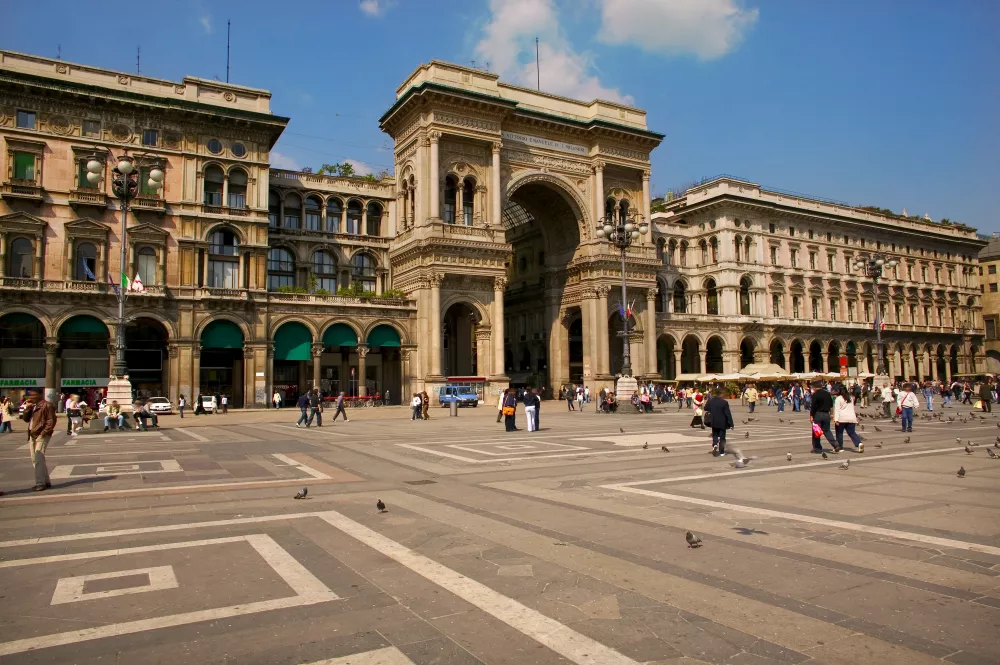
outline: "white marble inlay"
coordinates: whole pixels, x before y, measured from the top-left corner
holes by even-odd
[[[169,589],[179,587],[172,566],[163,566],[153,567],[79,576],[59,579],[52,597],[50,604],[53,605],[107,598],[131,594]],[[143,574],[148,576],[148,583],[137,586],[104,591],[84,592],[85,583],[89,581],[109,579]]]

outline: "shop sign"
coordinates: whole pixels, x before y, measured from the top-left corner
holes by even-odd
[[[24,388],[29,387],[44,386],[45,382],[44,378],[21,378],[17,379],[0,379],[0,388]]]
[[[61,387],[107,387],[109,382],[109,378],[63,378],[60,383]]]

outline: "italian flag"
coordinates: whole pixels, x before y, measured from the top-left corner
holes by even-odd
[[[125,293],[132,291],[131,282],[127,276],[123,271],[121,274],[121,287]]]

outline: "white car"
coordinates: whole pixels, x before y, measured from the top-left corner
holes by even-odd
[[[168,398],[164,397],[152,397],[147,400],[147,404],[149,405],[150,411],[159,415],[172,413],[172,405]]]
[[[214,396],[202,396],[202,405],[205,411],[209,413],[214,413],[216,410],[216,402]]]

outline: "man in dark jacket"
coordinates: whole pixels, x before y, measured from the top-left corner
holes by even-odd
[[[538,431],[539,421],[540,401],[540,397],[536,388],[532,388],[531,390],[526,392],[522,401],[525,407],[526,415],[529,420],[529,431]],[[529,407],[532,409],[529,412]]]
[[[815,390],[812,395],[810,410],[810,422],[819,426],[835,453],[841,450],[831,432],[830,426],[831,418],[830,413],[833,408],[833,399],[820,380],[814,384]],[[812,439],[812,452],[818,454],[823,452],[821,440],[813,431]]]
[[[992,385],[989,381],[985,380],[981,383],[979,396],[982,403],[981,406],[982,411],[991,413],[992,411],[991,405],[992,399]]]
[[[318,387],[313,389],[308,394],[310,413],[307,423],[307,427],[311,426],[314,416],[316,420],[317,427],[322,427],[322,401]]]
[[[307,414],[310,402],[309,393],[304,393],[297,399],[297,405],[300,410],[300,417],[296,424],[297,427],[301,427],[304,422],[308,429],[310,423]]]
[[[734,428],[734,423],[728,401],[721,396],[721,389],[716,389],[711,398],[704,404],[703,413],[709,416],[711,423],[713,447],[713,455],[718,456],[725,455],[726,430]]]
[[[45,451],[56,426],[56,418],[55,407],[43,397],[37,389],[27,394],[27,405],[21,417],[25,421],[29,423],[28,431],[29,447],[30,454],[34,469],[34,491],[42,491],[51,487],[51,484],[45,458]]]

